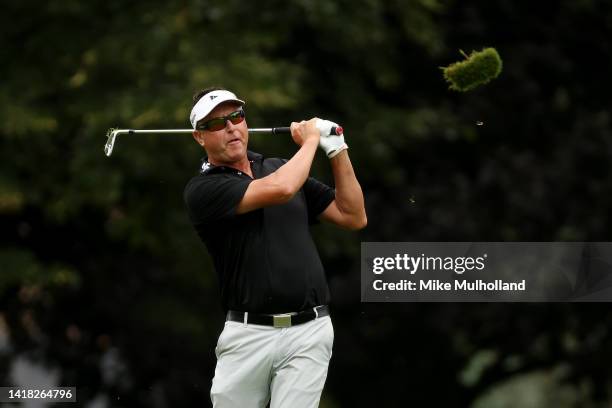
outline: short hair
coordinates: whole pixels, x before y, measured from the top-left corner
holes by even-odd
[[[225,88],[217,86],[213,86],[206,88],[196,92],[193,96],[192,99],[193,103],[192,107],[195,106],[198,101],[204,96],[209,93],[213,91],[220,90],[224,90]]]

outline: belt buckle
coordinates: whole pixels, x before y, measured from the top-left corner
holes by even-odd
[[[281,314],[279,315],[273,315],[273,326],[276,328],[284,328],[291,327],[291,314]]]

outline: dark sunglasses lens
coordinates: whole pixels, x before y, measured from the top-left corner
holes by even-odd
[[[215,118],[205,123],[206,130],[207,129],[211,131],[217,131],[222,129],[225,128],[225,119],[223,118]]]
[[[238,111],[234,112],[228,116],[229,120],[233,123],[231,124],[237,124],[241,123],[244,119],[245,115],[243,110]]]
[[[197,127],[200,130],[219,131],[226,127],[226,120],[230,120],[232,124],[238,124],[242,122],[245,118],[245,114],[243,110],[233,112],[225,117],[215,118],[208,121]]]

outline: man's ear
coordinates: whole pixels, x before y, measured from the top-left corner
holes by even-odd
[[[204,138],[202,132],[195,130],[194,130],[192,134],[197,143],[200,144],[203,148],[205,145]]]

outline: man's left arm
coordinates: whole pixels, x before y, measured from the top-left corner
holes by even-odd
[[[346,147],[330,159],[333,176],[335,184],[335,200],[331,202],[327,208],[319,215],[320,219],[337,225],[344,228],[355,230],[364,228],[367,224],[367,220],[362,189],[356,177]]]

